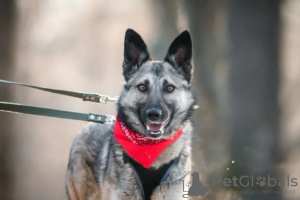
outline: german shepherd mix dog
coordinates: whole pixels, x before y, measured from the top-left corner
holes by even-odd
[[[109,200],[148,200],[165,199],[170,200],[183,199],[183,182],[185,175],[191,171],[191,141],[192,127],[189,120],[195,104],[195,96],[191,87],[192,69],[191,61],[192,57],[192,44],[190,35],[188,31],[182,32],[173,42],[170,46],[164,61],[151,61],[146,45],[140,35],[129,28],[125,34],[123,74],[126,81],[118,102],[118,114],[114,125],[91,124],[84,128],[74,140],[70,154],[66,178],[67,196],[72,200],[94,200],[98,199]]]

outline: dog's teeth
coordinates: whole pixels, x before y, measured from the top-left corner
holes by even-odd
[[[163,129],[163,125],[160,123],[150,123],[146,125],[147,130],[151,131],[152,133],[152,131],[155,132],[161,131]]]

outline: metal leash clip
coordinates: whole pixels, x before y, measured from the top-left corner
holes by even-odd
[[[107,115],[105,120],[105,124],[113,124],[116,120],[117,119],[113,116],[109,115]]]
[[[119,97],[118,96],[112,97],[105,95],[96,94],[92,94],[85,93],[82,97],[83,101],[88,101],[98,103],[102,103],[107,104],[109,102],[117,102]]]
[[[99,101],[100,103],[104,103],[107,104],[109,102],[117,102],[119,98],[119,96],[112,97],[104,95],[101,95]]]

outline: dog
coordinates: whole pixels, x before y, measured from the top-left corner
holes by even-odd
[[[117,104],[117,112],[116,123],[112,125],[105,125],[92,123],[85,127],[75,138],[71,148],[66,177],[66,185],[67,195],[70,200],[94,200],[98,199],[109,200],[149,200],[164,199],[171,200],[182,199],[183,190],[181,178],[191,170],[191,148],[192,126],[189,120],[196,102],[193,88],[191,84],[193,71],[192,62],[192,40],[188,31],[182,32],[171,44],[163,61],[152,61],[144,41],[141,36],[132,29],[128,29],[125,34],[124,50],[123,75],[126,81]]]

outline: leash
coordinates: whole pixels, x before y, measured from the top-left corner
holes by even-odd
[[[0,112],[8,112],[28,114],[43,116],[60,118],[78,120],[87,121],[105,124],[112,124],[115,120],[115,116],[106,115],[102,115],[90,113],[82,113],[66,111],[46,108],[30,106],[26,105],[18,104],[7,102],[0,102]],[[71,97],[79,98],[85,101],[108,104],[106,103],[111,102],[117,102],[119,97],[112,97],[105,95],[98,94],[92,93],[83,93],[65,90],[54,89],[32,85],[16,82],[9,81],[0,79],[0,83],[4,84],[17,85],[44,91]]]

